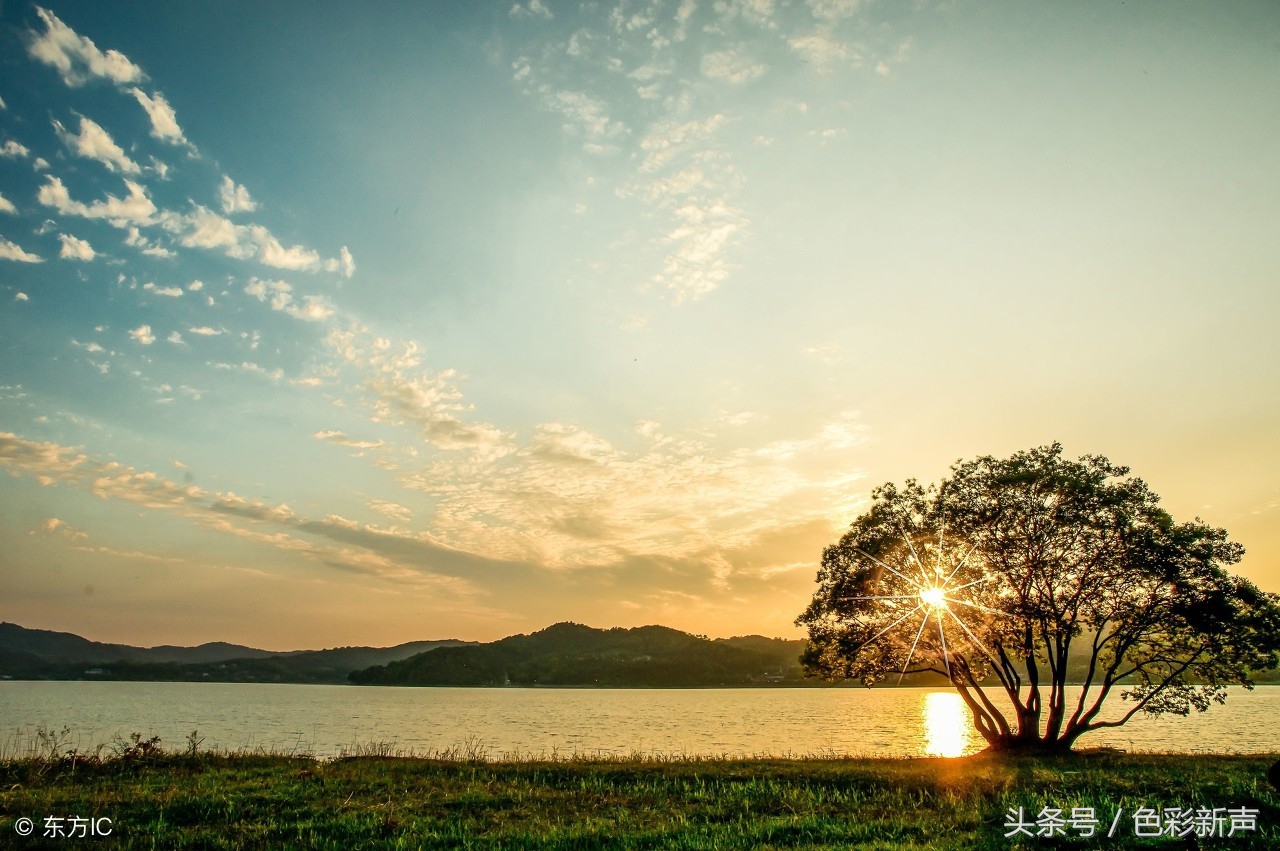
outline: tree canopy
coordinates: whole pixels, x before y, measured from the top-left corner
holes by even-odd
[[[1242,559],[1244,549],[1201,519],[1177,524],[1142,480],[1098,455],[1068,461],[1057,443],[998,459],[988,456],[953,465],[950,476],[935,486],[885,484],[874,491],[870,510],[855,519],[840,541],[824,550],[815,597],[796,623],[808,627],[811,642],[804,659],[808,671],[832,679],[858,678],[868,685],[926,669],[946,676],[970,708],[977,729],[993,749],[1067,749],[1087,731],[1122,725],[1139,712],[1185,714],[1225,700],[1227,684],[1252,687],[1251,672],[1276,668],[1280,649],[1280,598],[1225,570]],[[1122,711],[1104,711],[1107,700],[1119,690]],[[1068,693],[1069,679],[1081,686],[1078,694]]]

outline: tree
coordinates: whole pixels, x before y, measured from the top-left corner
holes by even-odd
[[[1280,649],[1280,598],[1226,572],[1244,553],[1223,531],[1199,520],[1176,524],[1143,482],[1099,455],[1068,461],[1057,443],[998,459],[988,456],[953,465],[950,477],[926,489],[912,479],[901,488],[887,483],[873,491],[871,509],[855,519],[840,541],[824,550],[815,597],[796,623],[809,628],[810,644],[803,660],[808,672],[832,679],[860,679],[867,686],[912,672],[933,671],[947,678],[971,710],[976,728],[993,750],[1067,750],[1088,731],[1122,725],[1139,712],[1184,714],[1226,701],[1225,685],[1252,687],[1250,672],[1276,668]],[[1118,686],[1126,709],[1118,714],[1102,710]],[[1068,694],[1068,678],[1078,681],[1080,694]]]

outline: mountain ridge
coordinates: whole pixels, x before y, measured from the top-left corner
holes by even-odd
[[[439,649],[350,674],[350,681],[359,685],[616,687],[686,687],[796,685],[806,684],[799,658],[806,641],[748,636],[714,640],[658,625],[599,629],[572,622],[561,622],[529,634],[517,634],[489,643]]]
[[[72,633],[27,628],[8,622],[0,622],[0,679],[113,679],[155,681],[192,681],[345,683],[351,671],[394,661],[439,647],[467,644],[459,639],[412,641],[390,647],[347,646],[315,650],[271,651],[218,641],[193,646],[163,645],[148,648],[94,641]]]

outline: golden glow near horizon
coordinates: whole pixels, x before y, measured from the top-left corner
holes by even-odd
[[[926,695],[922,711],[925,733],[925,756],[957,757],[965,754],[971,740],[973,729],[967,709],[959,695],[947,692],[936,692]]]

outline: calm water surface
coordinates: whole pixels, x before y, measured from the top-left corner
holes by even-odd
[[[0,681],[0,751],[10,754],[29,745],[37,726],[72,729],[74,744],[84,749],[136,732],[160,736],[166,746],[180,748],[189,731],[200,730],[206,748],[294,750],[332,757],[345,747],[381,742],[420,753],[480,746],[492,757],[516,754],[595,754],[784,755],[831,754],[902,756],[967,754],[983,747],[957,694],[928,689],[697,689],[677,690],[397,688],[260,684]],[[1183,752],[1280,752],[1280,686],[1231,690],[1227,704],[1190,717],[1136,718],[1123,728],[1086,735],[1081,746],[1111,745],[1128,750]]]

